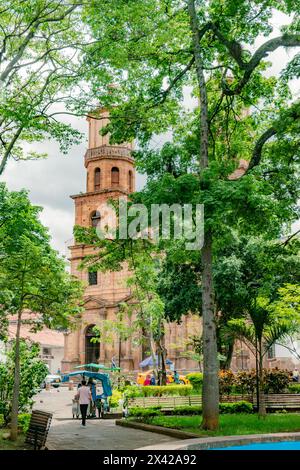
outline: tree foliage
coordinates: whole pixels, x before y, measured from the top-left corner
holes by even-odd
[[[73,324],[81,313],[80,303],[82,294],[82,287],[80,282],[67,273],[65,263],[50,246],[50,238],[47,231],[38,218],[40,208],[31,205],[26,191],[16,192],[9,192],[4,184],[0,184],[0,191],[0,310],[1,332],[2,339],[6,334],[9,320],[13,318],[16,323],[15,352],[15,363],[13,385],[11,424],[11,439],[15,440],[17,436],[17,419],[20,399],[21,367],[20,361],[22,325],[24,320],[26,324],[30,324],[33,331],[37,331],[46,326],[50,328],[66,328]]]
[[[29,411],[33,404],[32,398],[36,393],[42,383],[48,372],[48,368],[46,366],[39,358],[40,349],[38,344],[29,342],[22,340],[20,344],[20,374],[21,378],[20,383],[19,406],[18,410],[20,413]],[[4,421],[7,424],[10,418],[13,394],[13,382],[15,363],[15,342],[13,341],[6,346],[9,348],[6,361],[0,364],[0,414],[3,415]]]
[[[80,133],[69,125],[57,119],[59,114],[64,111],[72,96],[71,89],[80,78],[80,52],[84,47],[86,41],[80,16],[81,1],[72,2],[56,0],[5,0],[1,1],[0,56],[0,176],[3,172],[8,160],[12,158],[16,160],[42,158],[45,154],[26,149],[25,145],[51,138],[59,142],[61,150],[65,153],[69,146],[79,141]]]

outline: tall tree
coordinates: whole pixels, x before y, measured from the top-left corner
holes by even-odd
[[[80,303],[82,291],[80,282],[69,275],[66,271],[65,263],[50,246],[50,238],[46,230],[40,222],[38,216],[40,208],[32,206],[25,191],[9,193],[4,184],[0,184],[0,255],[1,259],[0,270],[0,318],[2,327],[8,326],[9,318],[13,317],[17,323],[15,343],[15,361],[11,421],[11,439],[15,440],[17,436],[17,421],[19,405],[20,375],[20,342],[22,333],[21,329],[24,312],[26,312],[26,324],[31,324],[34,331],[38,331],[44,326],[51,328],[65,328],[71,324],[81,312]],[[2,336],[5,332],[5,328],[1,328]]]
[[[57,119],[60,113],[67,111],[64,109],[74,92],[74,82],[80,81],[80,53],[88,40],[84,34],[80,17],[80,9],[83,2],[75,0],[71,2],[58,0],[2,0],[0,10],[1,19],[0,38],[0,175],[3,173],[9,159],[18,160],[43,157],[44,154],[25,150],[24,143],[30,143],[48,138],[54,138],[59,142],[62,152],[80,139],[80,133],[67,124]]]
[[[112,39],[108,47],[91,47],[87,57],[92,90],[103,104],[111,108],[111,123],[108,127],[112,142],[121,142],[136,137],[145,144],[154,133],[166,131],[179,120],[186,131],[188,121],[181,111],[184,85],[192,85],[200,101],[195,116],[195,126],[188,129],[194,136],[192,153],[197,165],[199,200],[205,204],[205,237],[202,252],[202,303],[204,350],[203,429],[215,429],[218,425],[218,368],[215,319],[216,313],[212,275],[212,252],[219,221],[221,226],[233,219],[243,218],[243,230],[254,220],[250,210],[240,214],[248,205],[256,208],[260,205],[270,212],[274,209],[266,193],[275,170],[283,177],[288,167],[293,173],[297,155],[295,140],[300,104],[292,102],[286,86],[287,80],[297,74],[297,60],[291,60],[278,85],[274,79],[265,79],[263,72],[267,65],[264,59],[279,47],[295,47],[300,45],[296,15],[290,26],[284,27],[279,37],[269,38],[253,53],[253,44],[259,33],[268,36],[272,31],[271,21],[274,9],[292,15],[297,11],[296,1],[280,2],[269,0],[262,5],[244,0],[228,0],[221,2],[214,0],[186,0],[106,1],[94,0],[85,17],[96,40]],[[231,204],[230,195],[239,201],[237,207],[224,214]],[[258,175],[265,162],[268,175],[263,181]],[[119,86],[108,96],[106,85],[110,82]],[[239,170],[239,159],[245,159],[249,162]],[[255,110],[249,117],[245,111],[254,105]],[[286,219],[291,220],[292,209],[286,212]],[[273,233],[278,232],[278,225],[274,224]],[[256,219],[252,227],[260,225]],[[260,200],[263,192],[266,200]]]

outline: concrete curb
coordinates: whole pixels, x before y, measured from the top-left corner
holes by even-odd
[[[107,413],[109,414],[104,414],[103,419],[114,419],[118,420],[122,418],[122,413]]]
[[[221,436],[206,438],[197,437],[198,438],[172,442],[150,446],[143,447],[137,450],[205,450],[217,448],[245,445],[252,443],[274,442],[291,441],[300,441],[300,432],[290,433],[286,433],[260,434],[233,436]]]
[[[196,434],[187,432],[175,429],[152,425],[141,423],[134,421],[130,421],[123,419],[119,420],[116,420],[115,424],[121,426],[125,427],[129,427],[135,429],[161,434],[180,439],[189,439],[194,438],[199,436]]]

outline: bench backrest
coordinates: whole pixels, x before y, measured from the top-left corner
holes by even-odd
[[[25,442],[34,446],[34,449],[40,449],[45,446],[46,441],[52,418],[52,413],[48,413],[43,411],[37,410],[33,410],[31,416],[30,422],[28,430],[26,434]]]
[[[197,396],[191,395],[193,396],[174,396],[152,397],[137,397],[128,399],[128,408],[139,407],[147,408],[152,407],[159,406],[163,409],[172,409],[178,406],[187,406],[192,405],[197,406],[202,404],[202,395]],[[264,396],[266,407],[274,408],[276,407],[281,408],[285,406],[289,407],[298,408],[300,409],[300,394],[266,394]],[[239,401],[246,401],[250,403],[256,404],[256,397],[251,395],[233,395],[229,396],[220,396],[220,402],[225,403],[233,403]]]

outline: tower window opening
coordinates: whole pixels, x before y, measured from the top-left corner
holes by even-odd
[[[101,172],[100,168],[96,168],[94,172],[94,189],[95,191],[100,189],[100,180]]]
[[[100,213],[97,211],[93,211],[91,215],[91,226],[95,228],[97,228],[98,225],[101,219]]]
[[[113,167],[111,171],[111,185],[114,186],[119,186],[119,169],[117,167]]]
[[[131,170],[129,170],[128,175],[128,191],[131,192],[133,191],[133,175]]]
[[[97,285],[98,283],[98,279],[97,272],[88,272],[88,277],[89,285]]]

